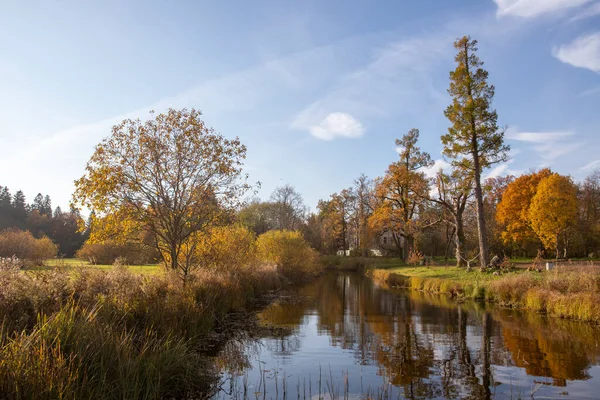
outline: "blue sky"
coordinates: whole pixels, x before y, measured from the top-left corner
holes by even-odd
[[[109,134],[111,126],[125,117],[147,118],[150,108],[159,112],[173,106],[202,109],[206,123],[228,137],[239,136],[248,148],[247,169],[252,181],[262,181],[261,196],[266,198],[278,184],[294,184],[313,210],[318,200],[351,185],[353,179],[363,172],[372,177],[380,176],[397,157],[393,141],[412,128],[420,128],[422,148],[431,153],[438,167],[443,166],[440,138],[449,125],[442,112],[449,103],[447,74],[453,67],[453,39],[468,34],[479,41],[479,52],[497,92],[494,103],[512,149],[510,162],[488,171],[488,175],[516,174],[546,166],[580,180],[600,165],[600,0],[525,0],[319,1],[127,1],[88,2],[74,1],[0,2],[0,158],[0,185],[24,190],[30,202],[39,191],[52,197],[54,206],[67,207],[75,179],[80,177],[96,143]]]

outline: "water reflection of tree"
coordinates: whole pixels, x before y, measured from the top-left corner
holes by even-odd
[[[585,324],[568,321],[562,321],[533,314],[524,314],[514,319],[515,313],[510,314],[505,311],[499,310],[494,313],[496,318],[501,321],[504,343],[513,355],[514,364],[519,367],[524,368],[529,375],[553,378],[554,386],[566,386],[566,380],[582,380],[589,379],[588,369],[590,365],[597,362],[599,353],[597,349],[597,339],[600,332],[597,328]]]
[[[493,365],[516,366],[524,368],[528,374],[553,378],[554,385],[564,385],[567,380],[588,378],[587,368],[597,360],[596,341],[599,329],[582,324],[571,324],[564,321],[543,318],[532,314],[518,315],[494,308],[487,309],[475,303],[458,304],[443,297],[413,293],[400,293],[378,288],[369,280],[359,275],[330,275],[300,289],[297,298],[271,306],[260,315],[264,322],[284,329],[269,335],[268,343],[273,352],[288,356],[299,349],[300,344],[298,327],[308,315],[317,319],[318,333],[328,335],[331,339],[330,345],[353,351],[357,363],[378,365],[380,374],[393,384],[402,388],[404,396],[411,398],[423,398],[436,397],[481,399],[492,398],[496,383],[493,372]]]

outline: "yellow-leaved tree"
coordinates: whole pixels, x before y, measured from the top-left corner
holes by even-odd
[[[563,250],[563,257],[567,257],[567,253],[569,240],[569,231],[577,222],[578,209],[577,196],[577,187],[569,177],[554,173],[540,181],[535,194],[532,199],[529,211],[529,219],[534,232],[538,235],[545,247],[556,250],[556,258],[559,258],[561,243]]]
[[[169,109],[165,114],[152,115],[148,121],[126,119],[112,128],[112,134],[95,147],[95,152],[87,163],[85,175],[75,182],[74,203],[90,208],[94,219],[101,221],[91,233],[90,239],[91,243],[108,239],[120,241],[138,240],[149,234],[152,238],[151,245],[159,251],[165,264],[182,275],[184,279],[197,264],[194,256],[196,252],[198,233],[204,231],[228,211],[249,187],[242,173],[242,163],[246,155],[246,148],[237,138],[227,139],[206,126],[201,117],[201,111]]]
[[[529,212],[532,200],[536,193],[540,182],[552,174],[551,169],[542,169],[540,171],[522,175],[517,178],[507,186],[497,207],[496,214],[496,219],[504,226],[501,235],[504,243],[522,247],[529,243],[534,242],[538,239],[538,236],[531,226],[531,221]]]

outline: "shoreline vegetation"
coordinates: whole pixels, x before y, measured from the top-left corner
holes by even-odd
[[[242,273],[197,272],[184,285],[175,274],[157,274],[147,275],[131,272],[126,267],[117,265],[110,270],[84,268],[74,271],[55,269],[43,271],[1,271],[0,276],[0,317],[2,321],[0,343],[0,397],[20,399],[37,398],[43,399],[178,398],[208,393],[216,382],[218,372],[210,359],[216,350],[231,337],[238,318],[248,319],[263,297],[280,289],[289,281],[274,268],[266,267]]]
[[[592,262],[574,262],[556,266],[550,271],[530,271],[523,268],[514,268],[503,273],[482,272],[475,270],[468,272],[463,268],[447,266],[399,266],[386,268],[373,265],[364,271],[376,282],[391,287],[449,296],[458,301],[471,300],[484,302],[507,308],[520,309],[545,314],[552,317],[571,319],[596,324],[600,324],[600,267]]]
[[[177,271],[155,265],[127,267],[118,261],[112,266],[87,266],[73,261],[57,260],[54,265],[25,267],[18,258],[0,258],[0,398],[21,399],[85,399],[192,398],[212,393],[217,388],[219,371],[214,358],[222,346],[238,333],[252,328],[254,311],[287,285],[304,282],[320,274],[321,268],[314,252],[296,232],[271,231],[255,239],[251,236],[242,260],[236,260],[241,251],[219,251],[218,244],[213,245],[212,265],[192,270],[183,280]]]

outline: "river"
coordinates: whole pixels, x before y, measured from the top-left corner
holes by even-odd
[[[536,398],[585,399],[600,398],[600,328],[591,325],[547,317],[533,313],[518,312],[471,302],[459,304],[449,298],[380,287],[370,279],[360,274],[327,274],[309,284],[289,290],[289,294],[261,311],[258,316],[262,329],[260,335],[228,343],[217,362],[222,370],[221,387],[214,399],[245,398],[251,399],[360,398],[388,399],[405,398],[438,398],[471,399]]]

